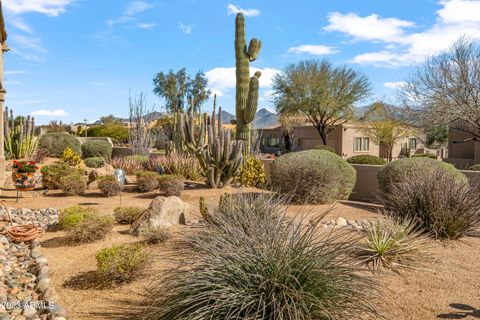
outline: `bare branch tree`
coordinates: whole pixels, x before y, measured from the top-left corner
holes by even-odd
[[[480,140],[480,48],[477,44],[463,36],[448,50],[427,60],[417,72],[400,90],[400,96],[405,104],[413,113],[415,122],[425,129],[449,125],[451,127],[472,135],[471,140],[476,141]]]
[[[147,122],[146,116],[154,109],[148,109],[146,101],[146,94],[142,91],[139,95],[129,96],[129,143],[135,155],[148,156],[154,141],[154,135],[151,126]]]

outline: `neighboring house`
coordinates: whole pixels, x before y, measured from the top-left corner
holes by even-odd
[[[383,157],[385,157],[386,152],[361,131],[361,125],[357,122],[350,122],[337,126],[328,136],[327,141],[327,145],[335,149],[337,154],[345,158],[348,158],[356,155],[367,154]],[[297,125],[292,128],[292,136],[296,150],[307,150],[323,143],[316,129],[311,124]],[[281,150],[284,143],[282,136],[283,129],[281,125],[262,129],[261,134],[262,138],[261,151],[265,153],[277,153]],[[424,152],[423,138],[412,133],[412,136],[404,139],[395,145],[393,149],[393,159],[398,158],[407,153],[411,154]]]
[[[451,125],[449,129],[448,142],[448,158],[444,160],[454,165],[460,169],[465,169],[474,164],[480,164],[480,143],[479,139],[475,138],[472,134],[459,129],[452,126]]]

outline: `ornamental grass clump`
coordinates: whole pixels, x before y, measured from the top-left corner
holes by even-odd
[[[104,239],[113,229],[114,223],[113,217],[105,215],[101,215],[95,212],[87,215],[72,227],[67,230],[66,238],[70,244],[74,244],[89,243]]]
[[[149,170],[174,175],[179,175],[183,177],[188,180],[197,181],[203,179],[202,169],[196,157],[189,155],[178,153],[173,153],[166,156],[157,157],[150,159],[149,166]]]
[[[130,156],[122,157],[124,156],[119,156],[111,159],[109,163],[116,169],[120,169],[124,170],[126,174],[135,175],[139,172],[146,170],[148,167],[149,160],[148,157],[140,156]]]
[[[293,202],[300,203],[320,204],[331,203],[337,200],[343,200],[348,198],[352,191],[356,181],[356,171],[352,166],[339,156],[331,152],[324,150],[307,150],[283,155],[274,161],[271,167],[271,177],[273,190],[283,194],[288,194]]]
[[[161,175],[158,179],[158,185],[159,189],[163,192],[165,196],[169,197],[170,196],[175,196],[179,197],[182,193],[184,188],[184,179],[182,176],[174,175]]]
[[[233,319],[283,319],[287,320],[320,319],[354,319],[365,313],[373,313],[370,303],[375,296],[375,288],[367,275],[360,273],[355,264],[349,257],[349,251],[352,244],[344,232],[322,233],[318,230],[320,224],[313,225],[289,223],[287,209],[279,199],[266,194],[248,195],[240,194],[232,197],[230,203],[217,210],[211,216],[211,221],[200,228],[185,235],[185,251],[176,256],[176,266],[170,269],[151,289],[145,312],[136,318],[146,320],[169,319],[210,319],[214,320]]]
[[[386,209],[397,219],[411,218],[419,229],[423,229],[434,237],[441,239],[457,239],[474,233],[480,228],[480,195],[477,187],[471,187],[466,180],[457,174],[452,174],[452,172],[441,167],[423,171],[413,171],[399,181],[390,185],[387,192],[382,192],[382,200]],[[437,162],[427,158],[421,158]]]
[[[411,268],[421,264],[428,256],[426,250],[428,243],[428,238],[418,228],[413,220],[409,219],[405,219],[401,221],[396,221],[390,218],[375,220],[363,224],[363,231],[365,238],[359,242],[356,252],[357,256],[373,271],[375,272],[385,268],[390,270],[397,271],[400,269]]]
[[[100,277],[114,283],[130,282],[136,279],[146,268],[149,257],[149,253],[143,245],[138,243],[131,243],[133,244],[118,245],[103,249],[96,254],[97,266],[97,272]]]

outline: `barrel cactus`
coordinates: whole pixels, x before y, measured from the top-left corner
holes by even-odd
[[[256,60],[259,54],[262,44],[260,40],[252,38],[247,48],[245,37],[245,20],[243,14],[239,13],[236,18],[235,42],[236,68],[236,139],[245,141],[244,156],[250,152],[250,141],[251,123],[254,121],[258,106],[259,86],[259,79],[262,73],[258,71],[250,78],[250,63]]]

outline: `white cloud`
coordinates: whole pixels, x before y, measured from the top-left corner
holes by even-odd
[[[110,86],[110,83],[102,81],[93,81],[91,84],[95,86],[104,87]]]
[[[139,13],[141,13],[145,11],[154,7],[155,6],[151,4],[143,1],[134,1],[132,2],[131,2],[125,11],[125,15],[129,16],[133,16]]]
[[[68,116],[67,112],[63,109],[48,110],[44,109],[40,109],[31,113],[31,115],[38,116],[58,117],[64,117]]]
[[[4,85],[20,85],[23,83],[17,80],[6,79],[4,83],[6,84]]]
[[[12,45],[11,46],[12,52],[18,55],[27,60],[32,61],[43,61],[45,54],[47,51],[43,46],[40,39],[35,37],[15,35],[11,37],[12,41]]]
[[[301,46],[297,46],[289,48],[287,52],[289,53],[298,54],[323,55],[326,55],[331,54],[336,52],[334,48],[328,46],[320,45],[299,45]]]
[[[361,17],[353,13],[343,14],[337,12],[329,13],[328,19],[330,24],[323,29],[327,31],[337,31],[345,33],[357,39],[366,40],[377,40],[393,42],[398,41],[404,35],[404,28],[414,26],[413,22],[402,20],[395,18],[381,18],[376,14],[372,14],[369,16]]]
[[[397,89],[401,87],[407,83],[402,81],[398,81],[396,82],[386,82],[382,85],[386,88],[391,89]]]
[[[11,12],[15,14],[20,14],[30,12],[36,12],[44,14],[51,16],[57,16],[65,12],[67,6],[75,2],[77,0],[6,0],[3,4],[6,10]]]
[[[410,22],[393,18],[383,19],[374,14],[366,17],[360,17],[352,13],[344,15],[339,14],[334,17],[341,19],[335,24],[331,24],[324,29],[328,31],[339,31],[351,36],[356,40],[379,41],[384,43],[385,47],[378,51],[363,53],[353,58],[353,62],[372,65],[394,67],[415,65],[421,63],[427,58],[446,49],[461,36],[465,35],[475,40],[480,40],[480,0],[445,0],[440,2],[441,8],[437,12],[436,22],[428,29],[418,32],[407,32],[405,28],[413,26]],[[346,25],[345,18],[350,18],[353,24]],[[373,28],[363,26],[371,20]],[[389,26],[385,23],[388,21],[393,23]]]
[[[22,74],[28,73],[26,71],[20,70],[6,70],[8,71],[4,71],[4,75]]]
[[[180,21],[180,25],[179,26],[182,32],[187,35],[191,35],[193,29],[193,25],[186,25],[181,22]]]
[[[229,68],[225,68],[219,67],[220,68],[215,68],[208,71],[205,74],[208,80],[208,84],[211,89],[215,93],[219,96],[223,96],[230,90],[236,88],[236,69],[233,67]],[[250,72],[252,77],[257,70],[262,72],[260,79],[260,88],[268,90],[272,88],[273,78],[280,70],[272,68],[266,68],[262,69],[250,67]]]
[[[136,28],[142,29],[149,30],[153,29],[156,25],[155,23],[140,23],[136,25]]]
[[[6,21],[10,24],[15,28],[27,33],[33,34],[33,31],[31,27],[23,21],[24,20],[17,16],[12,16],[11,18]]]
[[[235,15],[239,13],[243,13],[245,16],[254,17],[252,16],[257,16],[261,14],[261,11],[256,9],[246,9],[240,8],[240,7],[230,3],[227,6],[227,10],[229,15],[233,14]]]

